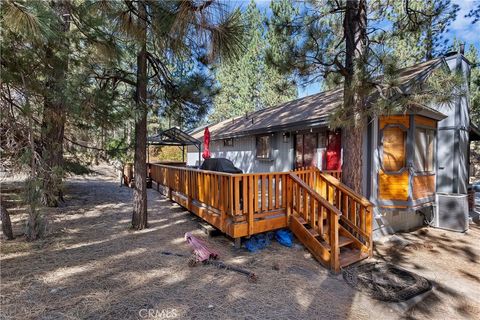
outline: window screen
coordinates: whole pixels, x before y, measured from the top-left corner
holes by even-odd
[[[421,128],[415,128],[415,153],[414,164],[416,172],[430,172],[434,170],[434,139],[435,137],[434,130],[432,130]]]
[[[384,171],[396,172],[400,170],[405,167],[406,151],[406,132],[398,127],[388,127],[383,130],[383,167]]]
[[[229,139],[224,139],[224,146],[233,146],[233,138],[227,138]]]
[[[256,157],[260,159],[270,159],[271,155],[271,136],[269,135],[265,135],[263,136],[257,136],[256,139]]]

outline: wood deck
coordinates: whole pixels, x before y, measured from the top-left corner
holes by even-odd
[[[372,255],[372,207],[371,203],[342,184],[334,177],[340,177],[340,172],[331,172],[334,176],[314,168],[304,168],[290,172],[259,173],[247,174],[231,174],[157,164],[149,164],[151,178],[156,184],[157,190],[165,194],[168,198],[184,207],[232,238],[239,238],[274,230],[289,227],[301,242],[311,251],[315,258],[327,267],[338,272],[342,266]],[[342,256],[342,250],[347,250],[349,259],[346,254]]]

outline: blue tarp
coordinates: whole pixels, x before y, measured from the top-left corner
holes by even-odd
[[[282,245],[289,247],[293,246],[293,237],[292,233],[288,230],[279,230],[275,232],[270,232],[263,234],[254,235],[244,242],[245,247],[248,251],[253,252],[263,249],[268,246],[273,238],[274,238]]]

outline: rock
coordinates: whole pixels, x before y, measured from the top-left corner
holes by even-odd
[[[309,253],[305,253],[304,256],[305,259],[312,259],[312,255]]]

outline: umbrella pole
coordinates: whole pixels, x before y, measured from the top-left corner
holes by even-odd
[[[200,167],[201,161],[201,144],[197,144],[196,146],[198,150],[198,168]]]
[[[149,145],[148,143],[146,148],[147,156],[147,164],[150,163],[149,158]]]

